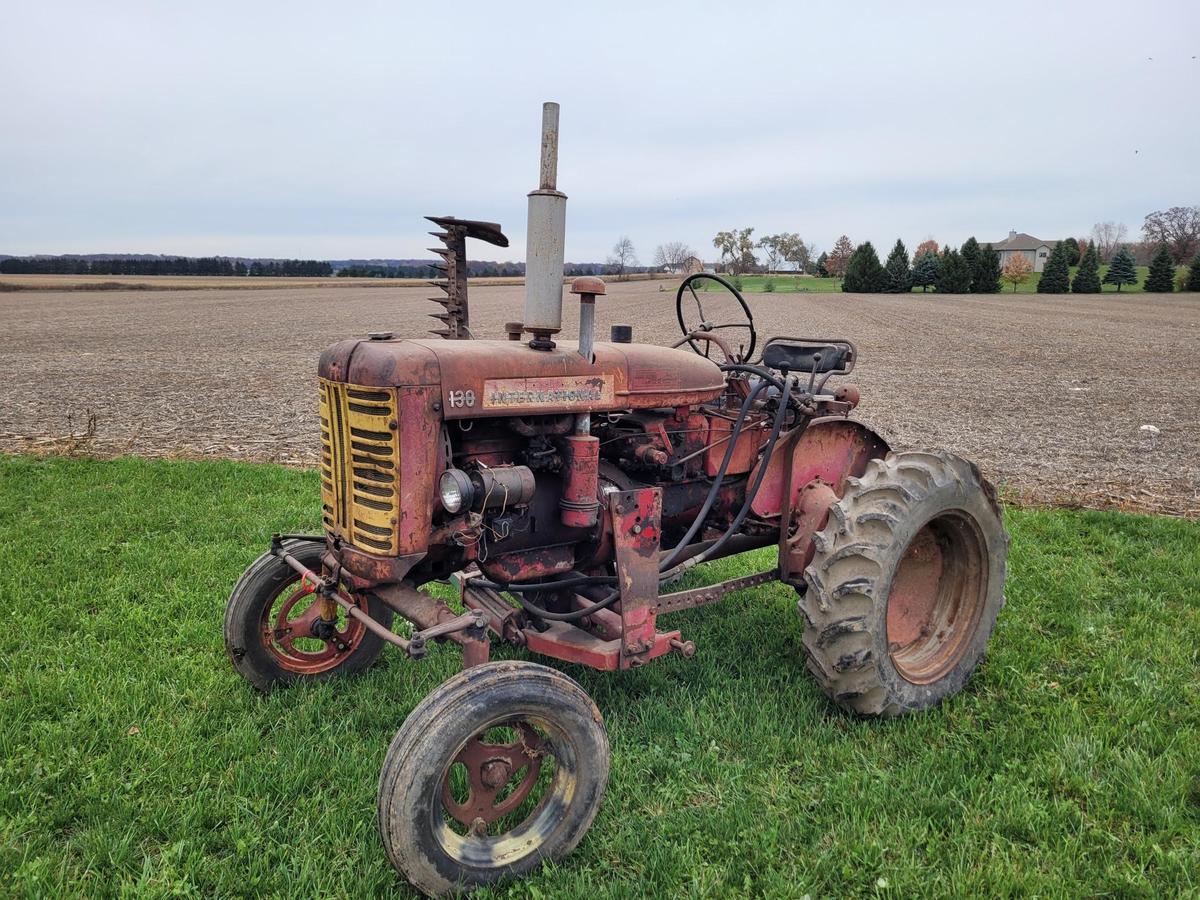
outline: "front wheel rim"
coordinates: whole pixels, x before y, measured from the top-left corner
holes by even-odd
[[[960,509],[933,516],[912,538],[901,557],[892,576],[886,608],[886,635],[890,660],[901,677],[913,684],[930,684],[946,676],[965,657],[978,630],[986,600],[988,558],[981,530],[973,518]]]
[[[314,625],[321,617],[321,602],[314,588],[297,576],[283,583],[263,607],[260,623],[260,636],[264,648],[276,664],[286,671],[301,675],[313,675],[328,671],[340,665],[358,648],[366,634],[366,628],[362,623],[345,615],[340,607],[325,637],[317,637],[313,632]],[[363,612],[367,612],[363,598],[355,596],[351,599]],[[288,590],[299,582],[299,586],[288,595]]]
[[[438,793],[430,805],[430,823],[435,837],[443,851],[461,865],[483,869],[494,869],[512,865],[545,846],[565,815],[576,791],[575,750],[564,731],[542,717],[521,715],[498,718],[475,732],[451,755],[439,781]],[[500,730],[512,738],[507,740],[493,737]],[[467,767],[471,772],[455,772]]]

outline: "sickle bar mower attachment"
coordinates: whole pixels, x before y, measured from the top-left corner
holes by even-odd
[[[430,315],[442,322],[445,327],[430,332],[450,340],[470,339],[467,270],[465,238],[472,237],[500,247],[507,247],[509,243],[499,224],[472,220],[464,220],[448,217],[425,217],[445,230],[429,233],[441,241],[444,246],[428,248],[443,258],[445,264],[434,267],[444,274],[444,279],[428,282],[444,291],[446,296],[429,298],[445,307],[445,312]]]

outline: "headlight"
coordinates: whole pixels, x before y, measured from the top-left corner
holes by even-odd
[[[439,479],[439,495],[442,506],[448,512],[453,514],[471,506],[473,491],[473,486],[467,474],[461,470],[451,468],[445,471]]]

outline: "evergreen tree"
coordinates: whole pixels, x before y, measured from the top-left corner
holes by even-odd
[[[1042,273],[1042,277],[1037,285],[1037,293],[1043,293],[1057,294],[1068,293],[1070,286],[1068,252],[1064,242],[1058,242],[1051,253]]]
[[[916,262],[912,271],[912,278],[913,284],[922,288],[922,293],[926,292],[928,287],[937,283],[940,273],[940,263],[936,253],[927,250]]]
[[[907,293],[911,291],[913,276],[909,266],[907,251],[902,241],[898,239],[886,262],[885,269],[886,278],[883,290],[890,293]]]
[[[1174,291],[1174,262],[1166,244],[1161,244],[1151,261],[1147,279],[1143,287],[1144,291],[1157,293],[1170,292]]]
[[[936,285],[937,293],[968,293],[970,289],[972,274],[959,251],[953,248],[946,248],[941,258],[939,275]]]
[[[1001,266],[998,252],[994,250],[992,244],[988,243],[980,249],[972,284],[972,293],[998,293],[1001,288]]]
[[[842,292],[869,293],[877,293],[882,291],[886,280],[886,273],[871,242],[867,241],[854,250],[847,264],[842,286]]]
[[[828,271],[826,265],[828,259],[828,255],[826,252],[822,252],[817,259],[816,266],[817,274],[821,277],[828,277]]]
[[[1123,285],[1133,285],[1137,283],[1137,275],[1134,256],[1127,248],[1121,247],[1112,258],[1108,270],[1103,279],[1103,284],[1116,284],[1119,293]]]
[[[1071,289],[1072,293],[1087,294],[1099,293],[1101,289],[1101,284],[1099,276],[1099,255],[1093,242],[1089,241],[1080,261],[1078,272],[1072,282]]]
[[[979,264],[980,250],[980,246],[974,235],[966,240],[959,250],[959,254],[962,260],[971,276],[971,284],[967,287],[966,291],[973,291],[975,281]]]
[[[1200,252],[1193,259],[1189,267],[1187,279],[1183,288],[1185,291],[1194,292],[1200,291]]]
[[[1067,256],[1067,262],[1069,267],[1079,265],[1081,261],[1083,250],[1075,237],[1069,237],[1062,242],[1066,250]]]

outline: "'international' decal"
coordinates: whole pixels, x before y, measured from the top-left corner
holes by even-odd
[[[552,405],[561,408],[592,408],[598,406],[611,405],[614,401],[614,388],[610,380],[600,376],[563,376],[551,377],[492,379],[485,381],[482,406],[486,408],[502,408]]]

